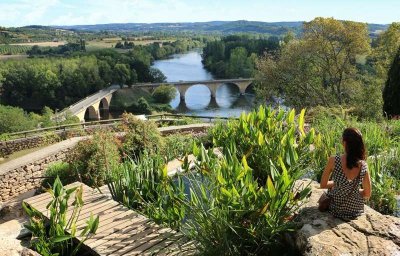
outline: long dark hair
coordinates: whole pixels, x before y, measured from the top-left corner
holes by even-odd
[[[358,162],[361,160],[365,160],[366,158],[366,151],[364,143],[361,132],[358,129],[354,128],[346,128],[343,133],[342,138],[346,143],[345,152],[346,150],[346,165],[348,169],[352,169],[354,167],[358,167]]]

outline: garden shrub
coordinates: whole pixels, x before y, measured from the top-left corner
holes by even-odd
[[[123,139],[122,149],[125,155],[135,159],[137,157],[146,150],[149,154],[157,153],[160,148],[161,150],[164,146],[164,141],[159,132],[155,123],[151,121],[144,121],[139,119],[131,114],[124,113],[122,116],[122,121],[120,126],[122,131],[126,133]]]
[[[56,178],[58,177],[63,184],[69,184],[74,182],[78,180],[76,173],[74,173],[70,167],[69,163],[65,162],[56,162],[49,165],[46,170],[45,173],[46,178],[42,181],[42,186],[46,188],[49,188]]]
[[[143,114],[148,115],[152,113],[151,108],[147,100],[143,97],[140,97],[137,103],[134,103],[127,108],[128,111],[137,114]]]
[[[67,155],[67,161],[71,167],[72,171],[76,172],[81,181],[90,186],[103,186],[106,172],[111,169],[114,165],[118,164],[120,160],[119,141],[110,133],[101,131],[93,135],[93,138],[81,141]]]
[[[198,142],[197,141],[191,134],[185,135],[178,134],[174,134],[168,136],[164,138],[165,140],[165,145],[162,154],[168,161],[172,160],[176,158],[183,158],[185,155],[190,154],[194,143]]]

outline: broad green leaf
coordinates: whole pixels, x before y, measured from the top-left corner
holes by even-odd
[[[290,112],[287,120],[288,124],[290,124],[294,123],[295,114],[295,110],[293,108]]]
[[[263,146],[265,143],[264,137],[261,131],[259,131],[258,134],[258,146]]]
[[[275,198],[276,194],[276,190],[270,176],[268,176],[267,183],[267,189],[269,194],[271,198]]]
[[[163,179],[166,179],[168,176],[168,171],[167,164],[165,164],[162,170],[162,175]]]
[[[279,161],[282,169],[282,178],[284,182],[285,186],[288,186],[290,183],[288,175],[288,172],[286,167],[281,157],[279,157]]]
[[[70,235],[59,235],[61,236],[57,236],[53,238],[52,237],[52,242],[56,243],[71,239],[73,237]]]
[[[305,114],[305,109],[302,109],[299,116],[298,120],[298,124],[301,135],[304,136],[305,134],[304,130],[304,126],[305,118],[304,120]]]
[[[220,190],[225,196],[226,194],[226,196],[231,198],[232,196],[232,195],[229,191],[222,187],[221,186]]]

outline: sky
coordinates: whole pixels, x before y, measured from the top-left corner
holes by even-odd
[[[143,23],[166,22],[178,22],[221,21],[244,20],[273,22],[280,21],[309,21],[316,17],[333,17],[337,19],[384,24],[400,20],[400,0],[271,0],[136,0],[0,0],[0,26],[11,27],[30,25],[76,25],[138,22]]]

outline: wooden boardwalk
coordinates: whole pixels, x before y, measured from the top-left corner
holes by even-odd
[[[181,233],[173,231],[172,229],[163,227],[156,224],[149,219],[138,213],[123,206],[97,190],[91,188],[79,182],[64,186],[68,188],[83,185],[83,199],[84,203],[77,224],[78,234],[91,214],[99,216],[99,225],[96,234],[89,239],[85,241],[84,246],[94,255],[192,255],[196,253],[194,243],[185,238]],[[50,217],[46,205],[50,202],[51,198],[50,193],[44,193],[25,200],[23,201],[40,212],[46,217]],[[70,215],[73,207],[69,207]],[[68,203],[72,204],[73,198]]]

